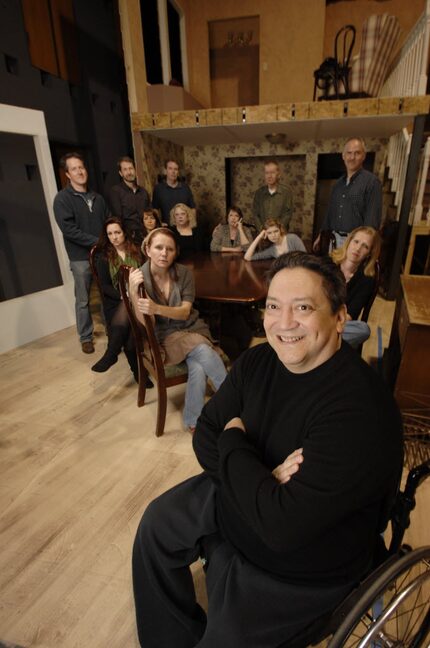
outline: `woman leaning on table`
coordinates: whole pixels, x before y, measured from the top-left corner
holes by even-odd
[[[245,260],[250,261],[265,259],[276,258],[282,254],[296,250],[307,251],[301,239],[296,234],[287,234],[284,226],[278,219],[267,219],[264,224],[264,228],[253,241],[245,253]],[[266,240],[270,242],[269,246],[261,251],[256,252],[259,243]]]
[[[197,420],[203,407],[207,381],[209,377],[214,388],[218,389],[227,374],[223,362],[215,349],[208,327],[199,317],[199,313],[193,306],[195,292],[192,272],[185,266],[174,262],[179,254],[175,236],[171,230],[166,228],[160,228],[152,231],[146,238],[143,244],[145,254],[148,259],[141,268],[130,272],[130,295],[139,320],[144,324],[143,314],[151,316],[154,321],[156,335],[164,356],[165,364],[177,364],[185,360],[188,368],[188,376],[183,414],[184,425],[190,432],[194,432]],[[146,299],[138,297],[138,287],[143,281],[147,295]]]
[[[225,223],[221,223],[214,228],[210,249],[213,252],[245,252],[253,240],[253,236],[249,227],[243,223],[243,215],[241,209],[236,206],[231,206],[227,212]]]

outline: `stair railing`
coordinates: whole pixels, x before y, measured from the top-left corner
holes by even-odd
[[[412,214],[413,225],[421,224],[423,217],[423,209],[424,195],[429,172],[430,154],[430,137],[428,137],[426,141],[421,159],[420,170],[416,186],[416,191],[413,203]]]
[[[394,204],[397,208],[397,217],[400,209],[402,199],[407,166],[412,136],[405,128],[390,137],[388,145],[387,161],[388,173],[388,177],[391,181],[391,190],[394,194]]]
[[[392,96],[397,97],[426,95],[428,54],[430,37],[430,0],[426,0],[424,11],[412,29],[392,65],[391,70],[380,91],[379,96]]]

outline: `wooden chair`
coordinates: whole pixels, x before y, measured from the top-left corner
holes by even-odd
[[[346,25],[337,32],[335,39],[334,52],[334,57],[326,58],[319,68],[314,71],[314,85],[313,102],[317,97],[318,88],[322,93],[318,98],[318,100],[349,98],[349,86],[348,79],[350,71],[350,60],[355,41],[356,31],[354,25]],[[343,48],[341,54],[340,51],[342,38],[343,40]]]
[[[374,288],[372,293],[369,298],[368,301],[363,308],[361,315],[360,320],[367,323],[370,312],[372,306],[378,293],[381,273],[379,261],[376,261],[375,266],[374,284]]]
[[[378,260],[375,264],[374,286],[373,291],[369,298],[367,302],[364,306],[361,314],[360,321],[367,322],[373,304],[378,293],[379,289],[381,274],[380,265]],[[363,343],[356,347],[357,352],[362,356]]]
[[[319,250],[315,253],[319,256],[323,256],[328,255],[331,250],[336,248],[336,239],[334,233],[330,230],[322,230],[320,234],[320,239]]]
[[[97,270],[97,265],[96,261],[99,250],[97,244],[91,248],[89,256],[89,261],[92,274],[96,282],[99,292],[101,300],[103,304],[103,293],[100,281]]]
[[[166,416],[167,402],[167,388],[176,385],[186,383],[188,378],[187,366],[185,362],[176,365],[168,366],[164,365],[158,342],[155,335],[154,325],[150,316],[144,314],[145,326],[140,323],[136,317],[127,290],[130,267],[121,265],[119,273],[119,282],[120,292],[126,308],[135,341],[138,363],[139,379],[137,404],[139,408],[145,404],[146,386],[146,381],[148,374],[156,381],[158,396],[157,420],[155,433],[157,437],[163,435]],[[139,296],[145,299],[146,295],[143,283],[139,287]]]

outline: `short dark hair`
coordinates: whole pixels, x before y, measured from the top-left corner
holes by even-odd
[[[178,167],[179,169],[180,167],[180,166],[179,162],[175,159],[171,157],[169,158],[167,158],[164,163],[164,167],[167,168],[168,163],[171,162],[175,163]]]
[[[270,269],[267,276],[270,282],[278,272],[285,269],[303,268],[321,276],[324,291],[329,301],[331,308],[333,314],[337,313],[341,307],[346,301],[346,284],[344,276],[338,265],[334,263],[330,257],[326,256],[320,257],[301,251],[293,251],[280,256],[275,260]]]
[[[228,218],[229,214],[231,211],[235,212],[239,215],[240,219],[243,219],[243,213],[241,209],[236,205],[231,205],[227,210],[225,220],[226,223],[228,223]]]
[[[133,164],[133,166],[135,166],[135,162],[134,161],[131,157],[127,156],[123,156],[119,158],[117,162],[117,167],[118,171],[121,171],[121,163],[123,162],[127,162]]]
[[[61,158],[59,163],[61,168],[65,171],[67,171],[67,164],[68,160],[72,158],[76,158],[79,159],[85,166],[85,162],[83,157],[80,153],[74,152],[70,152],[65,154],[61,157]]]

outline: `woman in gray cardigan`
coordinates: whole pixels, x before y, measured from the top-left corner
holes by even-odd
[[[273,219],[269,219],[265,221],[265,227],[250,245],[245,254],[245,260],[250,261],[261,259],[265,259],[276,258],[282,254],[295,250],[306,251],[305,247],[301,239],[296,234],[287,234],[284,226],[279,220]],[[270,241],[271,245],[262,251],[256,252],[258,244],[264,240]]]

